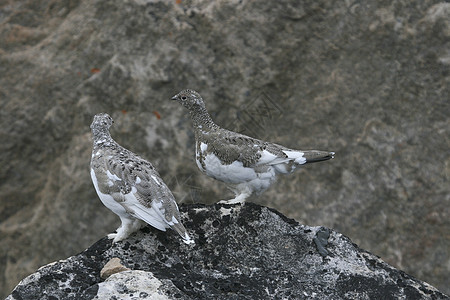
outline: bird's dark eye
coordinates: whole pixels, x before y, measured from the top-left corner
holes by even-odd
[[[186,100],[188,98],[186,96],[182,96],[181,98],[182,100]]]

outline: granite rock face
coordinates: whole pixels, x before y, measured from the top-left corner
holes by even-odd
[[[184,222],[188,225],[195,240],[195,245],[185,245],[174,232],[162,233],[149,226],[127,239],[114,245],[105,237],[80,254],[43,267],[23,280],[6,300],[23,299],[219,299],[448,299],[448,297],[426,283],[418,280],[392,267],[370,253],[361,249],[340,233],[321,227],[303,226],[272,209],[249,203],[243,206],[219,205],[190,205],[182,207]],[[100,270],[112,258],[119,258],[129,270],[111,275],[103,282],[100,277]]]
[[[282,177],[266,193],[249,201],[275,208],[304,224],[325,226],[337,230],[389,263],[449,293],[450,250],[450,173],[449,68],[450,4],[443,1],[371,1],[358,2],[314,0],[298,1],[254,1],[60,0],[5,0],[0,4],[0,213],[0,297],[6,296],[19,281],[41,265],[78,253],[119,225],[117,217],[102,206],[90,181],[88,168],[91,148],[90,122],[97,112],[108,112],[116,122],[111,134],[119,143],[151,161],[174,192],[178,201],[188,203],[209,203],[230,197],[225,187],[200,173],[194,161],[193,133],[187,111],[168,99],[182,89],[191,88],[201,93],[215,121],[224,127],[294,148],[331,150],[337,153],[334,161],[308,166],[288,177]]]

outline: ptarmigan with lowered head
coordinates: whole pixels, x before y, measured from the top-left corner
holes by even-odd
[[[166,231],[166,228],[172,228],[179,234],[185,243],[194,243],[183,226],[177,204],[173,195],[151,163],[119,145],[110,136],[109,129],[114,121],[107,113],[101,113],[94,116],[91,128],[93,135],[93,148],[91,162],[91,176],[96,192],[104,205],[120,217],[122,223],[115,233],[107,235],[112,238],[114,243],[125,239],[132,233],[140,229],[144,222],[162,231]]]
[[[201,171],[212,178],[225,182],[235,194],[235,198],[224,202],[230,204],[244,202],[247,197],[254,193],[259,194],[266,190],[276,179],[277,174],[287,174],[293,172],[297,166],[309,163],[327,160],[334,157],[334,152],[311,150],[293,150],[280,145],[260,140],[222,128],[215,124],[211,118],[199,93],[195,91],[186,89],[171,98],[177,101],[188,109],[194,126],[196,149],[196,163]]]

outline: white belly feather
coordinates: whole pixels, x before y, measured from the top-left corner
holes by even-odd
[[[204,158],[205,172],[207,175],[224,182],[229,183],[235,184],[252,180],[257,178],[257,175],[254,169],[250,168],[244,167],[242,162],[235,161],[232,163],[227,165],[223,164],[218,157],[212,153],[210,153]]]
[[[201,154],[204,158],[203,164],[204,168],[199,160],[200,155],[197,155],[196,161],[199,168],[209,176],[234,186],[231,188],[237,191],[235,192],[249,192],[253,191],[257,193],[263,191],[269,187],[272,182],[276,179],[275,168],[269,165],[262,166],[258,163],[256,168],[244,167],[243,162],[235,161],[230,164],[223,164],[222,162],[215,154],[211,153],[206,154],[207,144],[201,143],[200,148]],[[275,157],[274,155],[264,151],[265,152],[262,158],[262,164],[266,161],[273,161]]]

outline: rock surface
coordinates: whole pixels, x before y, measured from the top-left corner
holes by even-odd
[[[105,265],[100,272],[100,278],[104,280],[116,273],[119,273],[125,271],[129,271],[130,269],[122,265],[120,259],[116,257],[114,257],[109,260]]]
[[[448,297],[426,283],[418,280],[392,267],[370,253],[361,249],[340,233],[321,227],[303,226],[272,209],[249,203],[243,206],[219,205],[189,205],[181,208],[185,222],[196,241],[196,245],[185,245],[172,230],[166,234],[150,227],[145,228],[125,241],[113,244],[105,237],[80,254],[43,267],[22,281],[7,299],[105,299],[448,299]],[[100,277],[100,269],[113,257],[117,257],[132,270],[114,274],[103,282]]]
[[[89,125],[95,112],[108,112],[116,121],[112,134],[119,143],[153,162],[180,202],[194,203],[227,198],[227,188],[200,174],[194,161],[194,146],[190,120],[185,110],[168,99],[183,88],[194,88],[202,94],[214,119],[223,126],[294,148],[327,149],[337,153],[334,161],[313,165],[281,179],[260,197],[249,200],[274,208],[304,224],[325,226],[337,230],[389,263],[450,293],[450,235],[450,171],[449,68],[450,4],[443,1],[338,1],[316,0],[295,1],[75,0],[8,0],[0,2],[0,219],[0,297],[6,296],[19,281],[42,265],[78,253],[119,225],[118,218],[101,205],[90,181],[88,168],[91,148]]]

